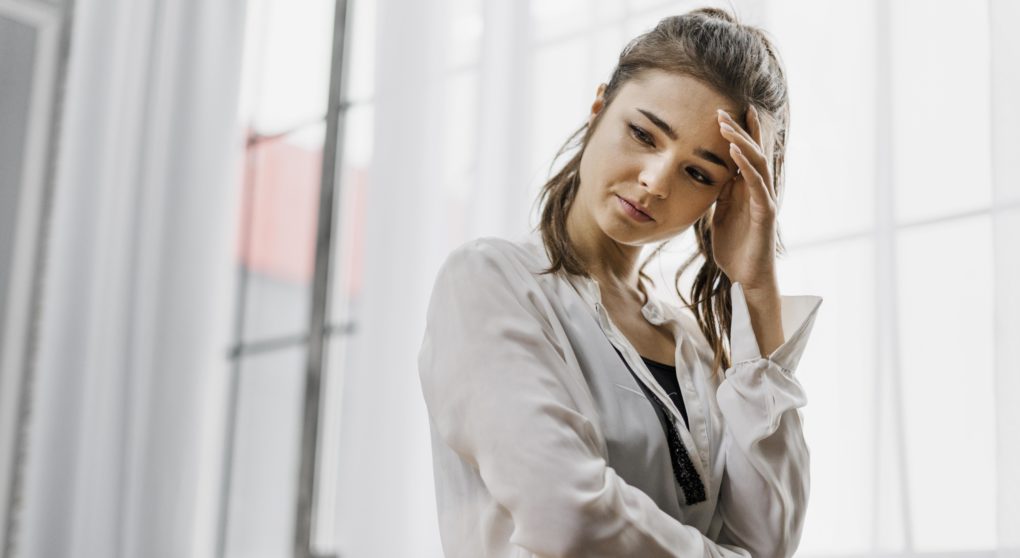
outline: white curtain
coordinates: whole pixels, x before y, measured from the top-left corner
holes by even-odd
[[[242,143],[236,122],[244,10],[244,0],[76,0],[52,208],[36,356],[24,483],[15,516],[14,556],[151,557],[212,556],[215,550],[224,401],[235,267],[233,248],[237,194],[236,160]]]
[[[1020,57],[1020,36],[1015,32],[1020,19],[1020,3],[1007,0],[989,0],[990,44],[990,82],[991,174],[994,199],[1004,209],[995,212],[993,219],[994,271],[994,389],[996,468],[995,482],[996,550],[1000,558],[1020,556],[1020,341],[1020,294],[1015,287],[1020,284],[1020,175],[1016,168],[1017,154],[1020,150]]]
[[[1020,191],[1013,162],[1020,147],[1020,41],[1013,30],[1020,19],[1016,2],[772,0],[765,2],[707,2],[735,9],[742,20],[768,29],[788,66],[793,110],[787,189],[780,219],[789,254],[780,264],[784,293],[822,295],[827,301],[801,368],[810,399],[804,422],[813,452],[813,490],[808,523],[799,556],[908,556],[930,552],[966,556],[1015,556],[1020,545],[1020,348],[1020,302],[1013,286],[1020,282]],[[555,149],[583,121],[598,83],[607,79],[620,47],[660,19],[707,3],[634,0],[499,2],[456,0],[432,3],[380,0],[377,4],[373,146],[365,244],[364,295],[353,318],[359,324],[345,376],[337,523],[339,550],[351,556],[440,556],[433,504],[426,416],[414,367],[427,297],[436,268],[453,246],[480,235],[516,236],[536,221],[530,210]],[[655,266],[668,278],[687,248],[677,245]]]
[[[442,8],[435,3],[382,0],[375,2],[376,39],[373,161],[365,206],[364,281],[356,315],[357,333],[351,344],[344,375],[336,518],[338,551],[344,556],[440,556],[433,508],[427,422],[415,372],[416,339],[421,331],[428,285],[416,278],[426,276],[442,243],[444,204],[436,193],[443,149],[443,100],[442,37],[447,27]],[[346,141],[364,141],[360,135]]]
[[[432,278],[449,248],[466,238],[485,235],[513,236],[525,231],[531,201],[524,158],[528,155],[525,113],[528,53],[526,49],[527,3],[511,2],[477,2],[428,3],[382,0],[375,2],[376,40],[372,163],[366,205],[362,292],[353,317],[357,327],[343,375],[342,429],[337,494],[337,548],[344,556],[441,556],[436,520],[427,417],[418,381],[416,365]]]
[[[1013,29],[1020,16],[1016,2],[895,1],[867,3],[770,0],[763,21],[776,36],[789,68],[793,103],[788,200],[781,219],[792,248],[782,267],[784,288],[816,292],[832,303],[816,325],[820,334],[805,363],[803,379],[810,398],[805,423],[813,454],[811,507],[801,548],[804,556],[945,553],[955,556],[1015,556],[1020,549],[1017,538],[1020,426],[1017,351],[1020,303],[1013,292],[1019,263],[1020,191],[1012,166],[1017,148],[1020,48]]]

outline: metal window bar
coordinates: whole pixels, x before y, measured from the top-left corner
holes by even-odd
[[[349,1],[336,0],[328,104],[326,122],[327,128],[323,154],[316,248],[309,330],[308,355],[305,378],[305,394],[294,537],[294,558],[319,558],[312,549],[312,517],[315,510],[315,487],[318,447],[323,359],[329,304],[329,277],[333,239],[336,186],[341,160],[345,113],[342,101],[344,92],[343,67],[346,45]]]
[[[277,351],[306,344],[309,338],[304,332],[296,334],[276,336],[269,338],[243,342],[235,344],[229,351],[229,356],[231,360]],[[352,335],[356,328],[353,320],[335,323],[326,323],[325,328],[326,337],[337,335]]]

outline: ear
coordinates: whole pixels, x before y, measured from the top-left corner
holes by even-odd
[[[589,127],[592,124],[595,118],[605,106],[604,94],[607,86],[605,83],[601,83],[598,87],[596,93],[596,97],[591,107],[591,111],[588,120]]]

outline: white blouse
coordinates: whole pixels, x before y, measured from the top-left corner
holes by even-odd
[[[601,304],[597,280],[563,273],[539,275],[549,263],[537,230],[516,241],[483,237],[454,249],[440,268],[428,307],[426,331],[418,357],[419,374],[430,422],[441,543],[447,558],[518,557],[643,557],[792,556],[800,539],[809,491],[809,451],[804,441],[799,408],[806,404],[804,391],[794,374],[822,301],[818,296],[782,296],[782,323],[788,339],[768,357],[761,357],[740,283],[732,285],[733,316],[730,343],[733,364],[721,382],[709,372],[713,354],[690,311],[650,298],[640,311],[651,324],[666,324],[674,332],[676,370],[690,427]],[[687,453],[679,460],[687,470],[675,472],[662,423],[635,376],[667,407]]]

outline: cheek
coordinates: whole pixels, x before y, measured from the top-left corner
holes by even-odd
[[[603,187],[607,187],[620,182],[633,180],[635,166],[632,159],[614,148],[606,149],[592,150],[590,159],[588,163],[590,176],[595,182]]]
[[[718,192],[709,192],[690,196],[677,208],[675,214],[679,222],[684,226],[692,224],[706,214],[712,212],[718,197]]]

